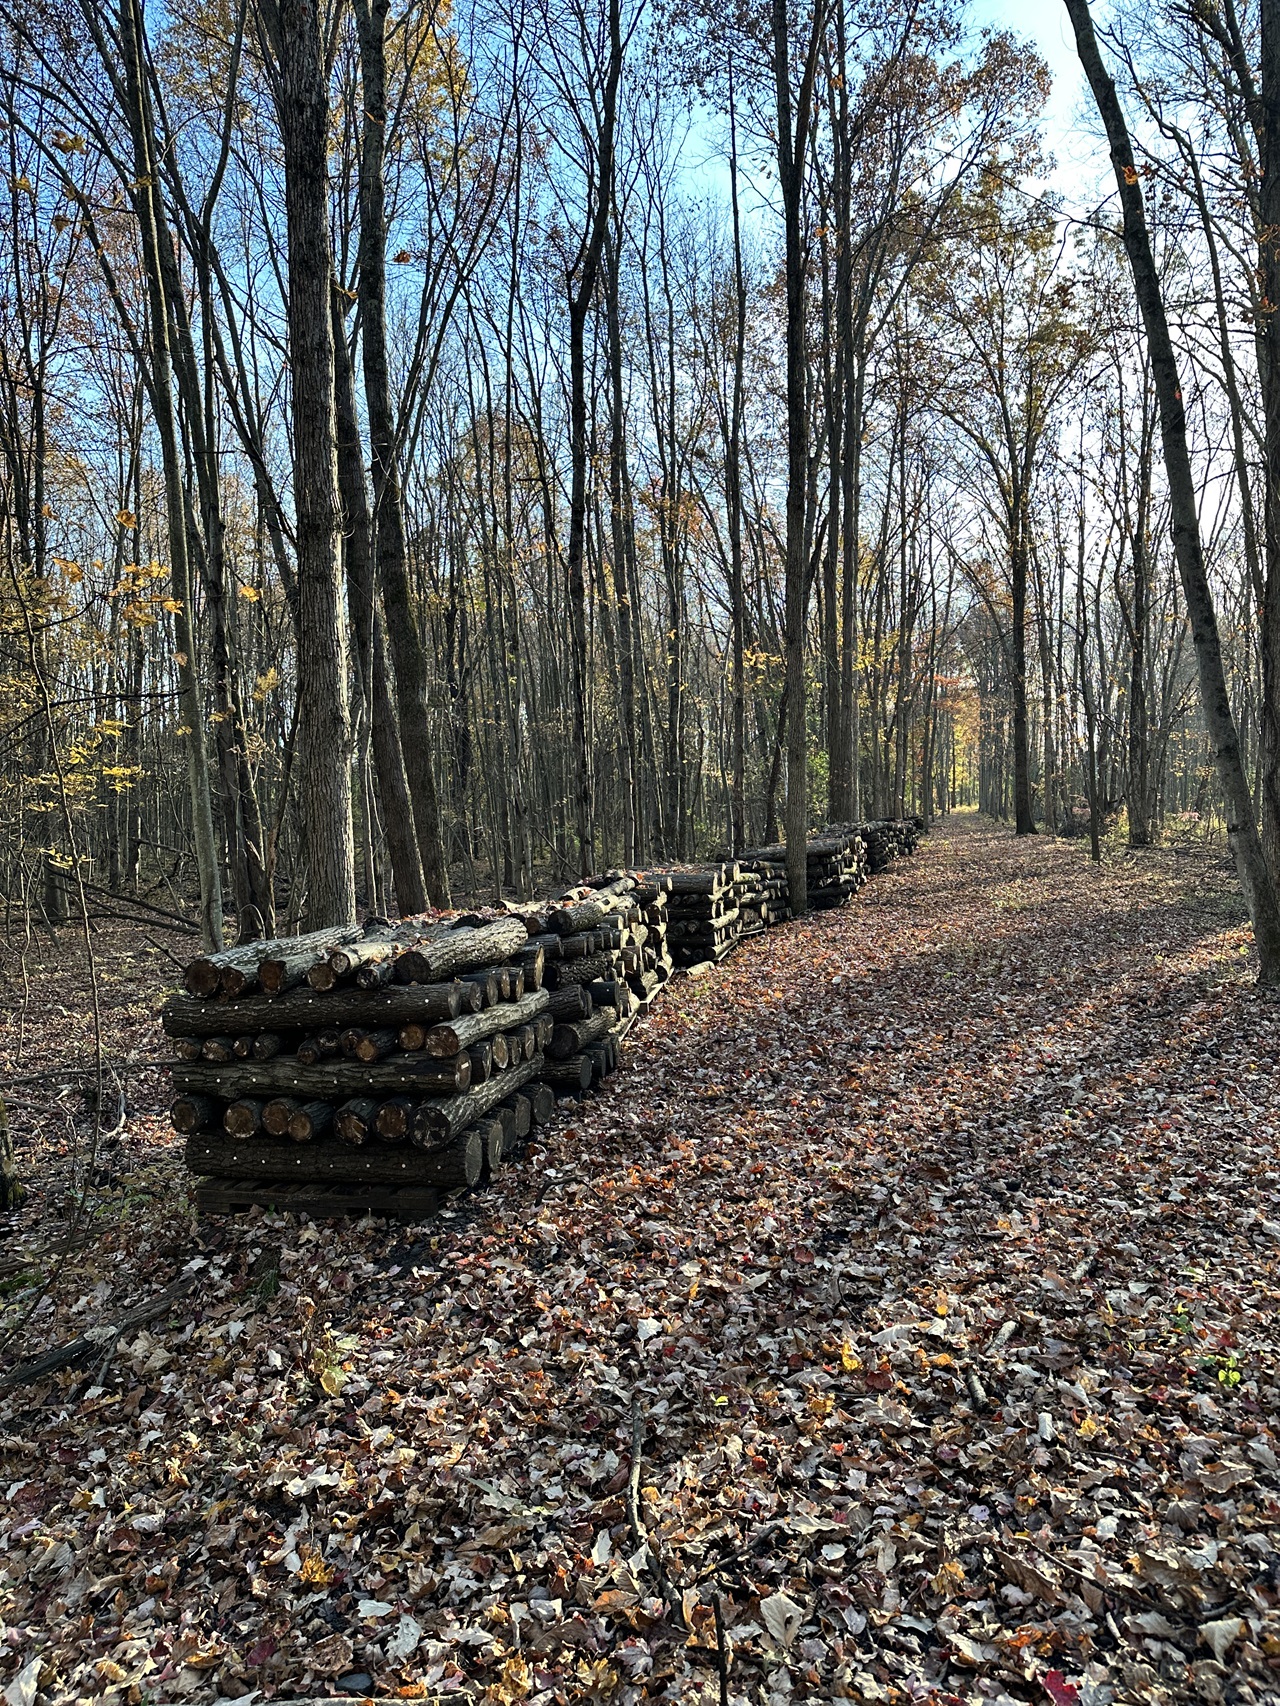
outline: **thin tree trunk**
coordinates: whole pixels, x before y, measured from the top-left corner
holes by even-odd
[[[147,294],[151,352],[151,401],[161,444],[171,582],[175,604],[176,657],[194,841],[199,879],[202,940],[207,949],[221,948],[223,941],[221,886],[209,785],[205,711],[198,668],[183,473],[174,403],[168,314],[160,246],[168,237],[157,228],[152,187],[159,172],[146,123],[142,80],[141,19],[136,0],[122,0],[120,22],[137,178],[135,206],[139,220]]]
[[[1194,480],[1187,442],[1185,412],[1176,359],[1146,222],[1144,202],[1127,126],[1115,89],[1100,56],[1087,0],[1065,0],[1080,55],[1107,136],[1123,212],[1124,241],[1147,339],[1160,414],[1163,448],[1170,494],[1175,550],[1196,652],[1202,707],[1226,808],[1227,833],[1253,926],[1263,984],[1280,984],[1280,906],[1264,854],[1226,681],[1215,609],[1204,562]]]
[[[355,912],[354,843],[351,788],[351,737],[347,684],[347,646],[340,591],[333,342],[329,294],[332,274],[327,166],[329,105],[318,12],[312,0],[257,0],[275,52],[275,91],[283,148],[288,255],[288,325],[293,414],[293,461],[299,605],[298,670],[300,798],[308,869],[307,919],[312,928],[351,919]]]

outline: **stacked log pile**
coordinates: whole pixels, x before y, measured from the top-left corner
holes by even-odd
[[[615,872],[566,893],[556,902],[526,909],[523,915],[531,947],[544,956],[544,978],[557,1028],[548,1047],[544,1079],[561,1093],[583,1094],[617,1069],[619,1043],[638,1012],[650,1002],[675,969],[667,947],[667,886],[662,880]]]
[[[862,886],[870,873],[870,854],[861,826],[833,826],[810,840],[807,846],[807,897],[810,908],[824,909],[842,905]],[[749,850],[742,855],[742,863],[770,885],[770,909],[790,916],[787,904],[786,848],[781,843]]]
[[[187,1165],[205,1180],[197,1194],[205,1208],[268,1200],[340,1205],[343,1188],[369,1198],[408,1190],[417,1212],[430,1212],[436,1192],[475,1184],[512,1155],[534,1122],[549,1118],[555,1102],[542,1074],[555,1026],[543,980],[544,955],[517,918],[438,925],[415,921],[369,930],[353,925],[275,942],[255,943],[193,961],[185,970],[186,994],[171,997],[162,1014],[163,1027],[174,1043],[172,1125],[185,1137]]]
[[[820,839],[846,835],[859,835],[866,846],[869,874],[879,874],[896,858],[914,853],[924,829],[922,818],[895,820],[870,820],[860,824],[831,825],[822,831]]]
[[[584,1096],[617,1069],[622,1038],[676,970],[719,962],[743,939],[789,917],[784,847],[765,847],[728,862],[595,877],[552,902],[510,907],[501,915],[354,924],[200,957],[185,968],[185,992],[169,999],[162,1020],[174,1049],[172,1123],[183,1137],[201,1208],[212,1212],[264,1204],[320,1215],[364,1210],[415,1220],[433,1212],[439,1193],[475,1186],[515,1156],[532,1129],[550,1119],[558,1098]],[[831,826],[808,844],[809,901],[813,907],[838,906],[895,857],[914,851],[923,824],[910,821]]]
[[[676,966],[685,968],[707,962],[718,963],[736,946],[743,932],[742,898],[744,887],[753,893],[758,884],[743,885],[741,867],[735,862],[694,867],[676,867],[655,873],[655,879],[668,884],[667,929],[672,960]]]

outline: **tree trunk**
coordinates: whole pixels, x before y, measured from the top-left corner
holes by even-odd
[[[344,551],[348,596],[358,669],[365,695],[373,755],[399,912],[413,916],[427,909],[428,898],[418,846],[398,724],[388,685],[384,634],[378,617],[372,555],[371,527],[364,477],[351,362],[336,299],[335,285],[333,319],[339,486],[344,512]]]
[[[818,7],[812,20],[808,54],[800,89],[794,101],[791,83],[791,49],[787,0],[772,0],[772,45],[776,104],[779,186],[783,197],[785,233],[787,456],[785,626],[787,711],[787,793],[785,811],[789,905],[794,917],[807,911],[807,728],[804,662],[807,568],[805,545],[808,474],[808,427],[805,334],[806,259],[801,228],[805,150],[808,137],[811,95],[822,28],[822,7]]]
[[[139,222],[147,293],[151,357],[150,394],[161,446],[171,584],[175,604],[176,662],[201,902],[201,933],[205,948],[219,949],[223,942],[221,887],[209,785],[205,713],[197,660],[183,470],[174,405],[169,323],[160,246],[168,237],[158,229],[152,189],[159,175],[144,117],[146,109],[142,83],[141,19],[136,0],[121,0],[120,24],[136,173],[134,203]]]
[[[365,395],[368,413],[374,490],[373,540],[395,678],[404,760],[426,886],[433,904],[447,906],[450,900],[450,880],[442,836],[428,693],[428,662],[410,589],[386,332],[386,223],[384,170],[386,115],[385,37],[391,0],[357,0],[356,11],[360,42],[363,108],[359,190],[360,222],[358,286]]]
[[[288,256],[288,323],[293,423],[293,476],[299,606],[298,657],[298,751],[308,872],[307,919],[312,928],[351,919],[355,912],[355,869],[351,787],[351,737],[347,685],[347,647],[340,593],[333,346],[330,297],[332,270],[327,162],[329,105],[318,13],[314,0],[257,0],[276,56],[275,90],[283,150]]]
[[[1147,339],[1160,414],[1163,449],[1170,494],[1175,551],[1196,652],[1202,707],[1226,808],[1228,839],[1253,925],[1263,984],[1280,984],[1280,906],[1264,854],[1226,682],[1215,609],[1203,557],[1193,473],[1188,449],[1183,395],[1145,215],[1145,207],[1127,126],[1115,89],[1100,57],[1087,0],[1064,0],[1075,32],[1078,51],[1107,135],[1123,213],[1125,246]]]

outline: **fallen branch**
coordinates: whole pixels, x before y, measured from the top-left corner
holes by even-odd
[[[641,1471],[644,1422],[640,1410],[638,1397],[633,1393],[631,1412],[632,1428],[630,1469],[627,1487],[627,1512],[633,1543],[638,1551],[643,1548],[647,1553],[652,1573],[663,1597],[670,1602],[675,1596],[660,1557],[646,1530],[641,1509],[639,1484]]]
[[[196,1275],[187,1275],[150,1301],[136,1306],[113,1321],[105,1322],[90,1332],[27,1363],[19,1365],[0,1379],[0,1393],[6,1393],[22,1386],[32,1384],[53,1372],[85,1364],[102,1355],[103,1347],[117,1341],[125,1334],[162,1317],[195,1286]]]

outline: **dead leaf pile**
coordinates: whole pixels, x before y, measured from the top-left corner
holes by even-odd
[[[1280,1295],[1280,1006],[1249,982],[1246,935],[1228,905],[1161,856],[1089,870],[1077,849],[955,821],[846,908],[748,943],[713,977],[675,983],[601,1096],[562,1113],[524,1163],[421,1229],[255,1219],[196,1228],[173,1149],[136,1118],[128,1140],[144,1189],[104,1199],[91,1243],[71,1257],[8,1361],[85,1332],[194,1267],[201,1284],[171,1317],[103,1348],[103,1361],[12,1392],[0,1403],[0,1598],[7,1700],[207,1701],[348,1692],[509,1702],[718,1701],[723,1666],[734,1702],[1269,1702],[1280,1689],[1280,1449],[1275,1436]]]

